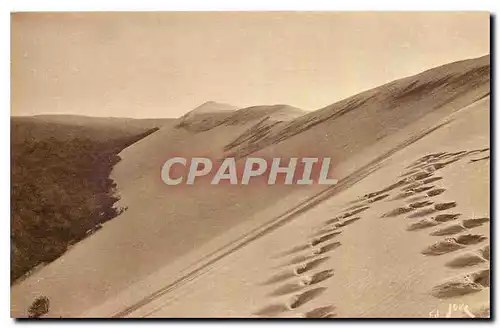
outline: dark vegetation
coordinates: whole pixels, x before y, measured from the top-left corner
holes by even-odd
[[[11,125],[11,283],[40,264],[51,262],[59,257],[72,245],[100,228],[100,224],[117,216],[122,209],[115,208],[114,204],[118,199],[115,193],[116,184],[109,178],[112,168],[120,159],[118,152],[155,131],[158,127],[127,130],[102,125],[98,134],[95,127],[89,127],[55,123],[40,122],[35,119],[12,119]]]
[[[47,296],[38,296],[33,302],[29,308],[28,311],[29,318],[38,318],[44,315],[44,314],[48,313],[50,305],[50,302]]]

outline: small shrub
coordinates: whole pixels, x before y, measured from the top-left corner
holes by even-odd
[[[49,304],[50,306],[49,298],[45,296],[38,296],[33,302],[29,308],[28,311],[29,318],[38,318],[49,312]]]

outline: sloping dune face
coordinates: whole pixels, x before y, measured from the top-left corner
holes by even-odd
[[[431,130],[382,161],[380,166],[369,175],[321,202],[259,238],[188,274],[119,314],[128,317],[230,317],[363,318],[489,318],[490,288],[490,212],[489,195],[490,145],[489,134],[490,98],[486,97],[436,122]],[[158,273],[156,280],[169,275]]]
[[[467,105],[489,94],[490,64],[490,56],[485,56],[480,58],[457,62],[438,67],[410,77],[395,81],[374,89],[359,94],[296,119],[267,135],[236,150],[234,155],[245,156],[270,145],[276,144],[302,132],[306,131],[315,141],[315,147],[321,147],[318,142],[326,144],[325,148],[343,143],[353,151],[353,147],[358,149],[380,139],[428,114],[440,109],[440,113],[445,114]],[[308,137],[301,134],[300,138],[294,138],[292,142],[309,141]],[[325,137],[319,137],[322,133]]]
[[[227,242],[238,239],[242,233],[270,222],[277,216],[324,190],[326,186],[256,186],[198,185],[169,188],[160,179],[161,166],[167,158],[175,156],[221,158],[233,156],[243,160],[247,155],[266,157],[331,157],[334,161],[334,171],[338,179],[347,181],[354,172],[434,125],[436,121],[488,95],[490,73],[489,56],[442,66],[362,93],[314,112],[306,114],[300,110],[286,105],[262,106],[233,110],[213,110],[217,105],[210,104],[211,109],[192,112],[124,150],[120,155],[123,160],[113,169],[112,178],[116,181],[121,199],[120,205],[129,208],[93,236],[78,245],[68,253],[13,289],[13,315],[23,316],[34,295],[42,292],[51,299],[51,316],[77,316],[101,304],[112,304],[93,314],[109,316],[137,303],[175,279],[174,275],[128,292],[127,297],[119,293],[144,280],[151,273],[171,265],[179,274],[222,246],[213,242],[218,238]]]

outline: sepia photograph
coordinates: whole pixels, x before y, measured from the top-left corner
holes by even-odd
[[[490,246],[491,192],[490,141],[492,121],[490,87],[491,72],[490,43],[494,19],[488,11],[286,11],[17,12],[10,13],[10,317],[18,319],[82,318],[243,319],[490,319]]]

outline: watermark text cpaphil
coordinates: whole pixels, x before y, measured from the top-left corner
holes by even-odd
[[[161,169],[161,179],[167,185],[172,186],[185,184],[190,185],[203,182],[207,182],[212,185],[224,184],[235,185],[247,185],[257,183],[263,183],[269,185],[281,184],[290,185],[311,185],[315,184],[326,185],[332,185],[337,184],[338,180],[332,177],[331,166],[331,157],[310,157],[274,158],[268,159],[257,157],[250,157],[238,160],[232,157],[214,161],[206,157],[193,157],[189,159],[184,157],[173,157],[166,160]]]

